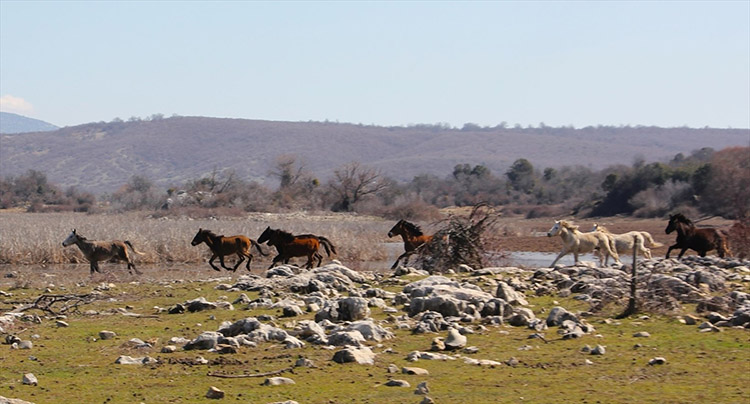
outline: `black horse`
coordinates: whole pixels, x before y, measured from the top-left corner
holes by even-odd
[[[665,231],[666,235],[676,230],[677,234],[676,243],[668,248],[665,258],[669,258],[670,252],[674,249],[682,249],[678,255],[679,260],[688,249],[694,249],[701,257],[705,257],[707,252],[716,249],[720,257],[731,256],[725,235],[720,231],[714,228],[696,228],[694,224],[686,217],[680,213],[674,215],[670,215],[670,219]]]

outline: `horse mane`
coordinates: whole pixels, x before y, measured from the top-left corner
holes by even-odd
[[[611,233],[606,227],[595,223],[594,226],[595,231],[598,231],[606,233]]]
[[[561,227],[562,226],[572,230],[575,230],[579,228],[579,226],[573,224],[573,223],[565,221],[566,220],[560,220]]]
[[[223,235],[218,235],[208,229],[202,229],[203,230],[201,232],[205,235],[212,238],[219,237],[223,237]]]
[[[294,241],[294,235],[291,233],[280,229],[276,229],[275,231],[277,235],[281,238],[282,242],[286,243],[290,243]]]
[[[412,223],[405,220],[402,220],[403,223],[405,228],[414,236],[422,236],[423,234],[422,230],[421,229],[418,225]]]
[[[694,226],[693,222],[681,213],[677,213],[671,217],[678,221],[679,221],[686,224],[690,226]]]

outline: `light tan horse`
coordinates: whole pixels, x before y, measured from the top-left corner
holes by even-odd
[[[136,268],[129,256],[127,246],[135,253],[140,255],[144,255],[144,253],[137,251],[129,241],[121,241],[117,240],[109,241],[88,241],[85,237],[78,235],[74,229],[66,239],[61,244],[66,247],[75,243],[90,263],[90,273],[100,272],[98,264],[99,261],[116,260],[126,261],[130,274],[133,270],[138,274],[142,274]]]
[[[615,249],[614,243],[613,239],[603,232],[595,232],[583,233],[578,230],[578,226],[563,220],[561,221],[556,221],[552,228],[547,233],[548,237],[553,237],[558,235],[562,238],[563,244],[562,250],[551,264],[550,268],[554,267],[557,261],[564,256],[572,252],[574,255],[574,263],[578,264],[578,255],[592,252],[597,248],[614,257],[619,263],[619,257]],[[600,256],[600,265],[604,265]]]
[[[631,252],[635,246],[637,249],[637,253],[648,259],[652,258],[650,247],[655,249],[664,245],[657,242],[652,238],[651,234],[645,231],[631,231],[626,233],[618,234],[611,233],[606,227],[595,223],[591,232],[598,231],[610,234],[614,239],[616,251],[620,254]],[[604,262],[606,266],[609,257],[605,253]],[[600,256],[603,252],[597,250],[596,255]]]

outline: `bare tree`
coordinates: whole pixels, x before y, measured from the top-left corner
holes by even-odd
[[[357,162],[351,162],[334,171],[334,176],[329,182],[328,186],[336,198],[333,208],[334,211],[351,211],[354,205],[365,197],[385,189],[390,185],[384,179],[379,171],[375,169],[362,166]]]
[[[281,190],[293,187],[303,175],[305,170],[304,164],[297,161],[297,156],[292,154],[284,154],[277,157],[274,169],[269,173],[274,177],[278,178],[280,182],[279,188]]]

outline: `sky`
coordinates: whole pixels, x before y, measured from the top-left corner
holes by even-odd
[[[750,1],[328,1],[257,1],[0,1],[0,109],[64,126],[158,114],[291,121],[332,121],[402,127],[415,124],[482,125],[562,126],[631,125],[678,127],[750,128]]]

